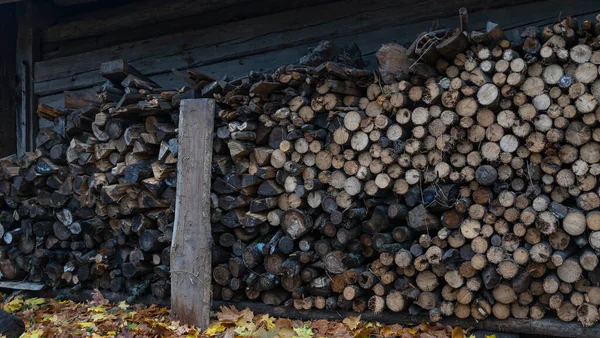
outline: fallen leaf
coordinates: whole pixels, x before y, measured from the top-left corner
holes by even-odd
[[[292,328],[293,326],[292,322],[290,319],[284,318],[279,318],[275,323],[276,327],[281,328]]]
[[[97,305],[105,305],[109,303],[109,302],[98,289],[94,289],[92,293],[92,304]]]
[[[27,299],[25,302],[26,305],[31,306],[41,305],[45,303],[45,299],[43,298],[29,298],[31,299]]]
[[[225,331],[227,329],[226,328],[221,322],[217,321],[211,323],[207,329],[204,333],[204,334],[213,337],[211,336],[216,336],[217,334]]]
[[[45,331],[37,329],[39,330],[33,330],[33,331],[29,333],[25,333],[19,338],[39,338],[43,337],[44,332]]]
[[[301,327],[292,329],[298,338],[312,338],[314,335],[312,329],[306,326]]]
[[[342,321],[350,330],[355,330],[360,322],[360,316],[356,317],[351,316],[347,317]]]
[[[496,335],[494,334],[490,334],[492,335],[485,335],[485,338],[496,338]]]
[[[452,331],[451,338],[465,338],[465,334],[464,330],[460,327],[455,327]]]
[[[118,306],[119,309],[124,311],[128,309],[130,307],[125,301],[121,301]]]
[[[23,308],[24,302],[22,297],[17,297],[12,300],[6,304],[3,307],[5,311],[13,313],[19,311]]]
[[[221,306],[217,315],[218,320],[224,323],[234,323],[242,316],[238,310],[233,306],[229,307]]]
[[[267,314],[264,314],[264,315],[260,317],[258,323],[259,325],[264,323],[265,326],[267,330],[269,330],[275,327],[275,318],[271,317]]]

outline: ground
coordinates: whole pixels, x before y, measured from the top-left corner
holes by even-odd
[[[156,305],[130,305],[124,302],[118,303],[111,303],[102,296],[101,292],[95,291],[91,302],[79,303],[68,300],[62,300],[39,298],[28,298],[21,295],[0,297],[3,308],[24,320],[27,329],[22,338],[59,337],[124,337],[220,337],[297,338],[337,337],[342,338],[366,337],[437,338],[465,338],[469,336],[462,328],[438,325],[434,327],[424,323],[413,327],[403,327],[399,325],[384,325],[377,323],[360,321],[360,316],[346,318],[342,321],[317,320],[313,321],[300,321],[283,318],[275,318],[265,314],[255,314],[247,309],[241,310],[223,307],[217,312],[208,329],[203,332],[196,328],[170,320],[170,310]]]

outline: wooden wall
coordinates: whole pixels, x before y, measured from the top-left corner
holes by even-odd
[[[2,157],[15,153],[17,149],[17,144],[16,131],[17,127],[16,122],[16,99],[15,95],[16,87],[16,39],[17,35],[16,24],[16,9],[15,4],[8,4],[0,9],[0,46],[2,46],[0,53],[0,157]]]
[[[184,0],[163,1],[151,0],[81,15],[48,28],[42,32],[41,61],[34,64],[35,94],[40,97],[40,102],[60,107],[64,90],[85,90],[103,82],[98,71],[100,63],[122,57],[165,88],[177,88],[184,85],[170,70],[193,68],[217,77],[227,74],[233,77],[241,76],[252,70],[271,70],[278,66],[295,62],[320,40],[329,39],[339,44],[358,43],[366,59],[374,66],[374,52],[384,43],[394,41],[408,45],[419,32],[427,30],[435,23],[448,27],[456,27],[458,7],[466,6],[470,12],[470,28],[483,29],[488,19],[499,23],[505,29],[534,25],[545,25],[557,19],[559,15],[589,16],[600,9],[598,0],[549,1],[495,0],[465,0],[457,2],[434,0],[352,0],[338,1],[312,0],[266,1],[270,6],[260,6],[245,0],[217,0],[203,1],[202,7],[196,2]]]

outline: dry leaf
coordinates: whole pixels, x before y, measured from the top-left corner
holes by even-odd
[[[350,330],[355,330],[360,322],[360,316],[357,317],[349,316],[350,317],[346,317],[343,321],[344,324],[347,325]]]
[[[465,334],[464,330],[460,327],[455,327],[452,331],[451,338],[465,338]]]
[[[233,306],[229,307],[221,306],[217,315],[218,320],[224,323],[234,323],[242,316],[238,310]]]

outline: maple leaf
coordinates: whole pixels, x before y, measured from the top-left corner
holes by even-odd
[[[294,328],[293,330],[296,335],[297,338],[312,338],[314,335],[313,330],[308,327],[305,324],[305,326],[298,328]]]
[[[252,322],[254,318],[254,314],[253,313],[250,309],[247,308],[241,311],[241,317],[237,320],[235,324],[238,326],[243,326],[247,323],[248,323]]]
[[[263,323],[264,323],[267,330],[269,330],[275,327],[275,318],[271,317],[267,314],[264,314],[264,315],[260,317],[258,323],[259,325]]]
[[[24,334],[19,337],[21,338],[39,338],[43,337],[44,331],[39,329],[35,330],[34,330],[28,333],[24,333]]]
[[[45,303],[45,299],[43,298],[30,298],[25,301],[25,304],[29,306],[34,306],[41,305]]]
[[[412,336],[415,336],[417,334],[418,330],[413,328],[406,328],[405,327],[404,332],[406,332]]]
[[[343,319],[345,320],[341,321],[351,330],[355,330],[358,326],[360,322],[360,316],[356,317],[350,316]]]
[[[385,338],[388,338],[396,336],[398,332],[401,328],[398,324],[395,324],[391,326],[385,326],[380,329],[380,335]]]
[[[465,338],[465,334],[464,330],[460,327],[456,326],[452,331],[451,338]]]
[[[213,323],[211,323],[204,333],[204,334],[213,337],[211,336],[216,336],[217,334],[222,332],[226,330],[226,327],[219,321],[213,321]]]
[[[88,310],[88,312],[102,313],[106,312],[106,309],[101,305],[97,305],[99,306],[91,307]]]
[[[118,307],[119,309],[124,311],[128,309],[130,307],[125,301],[121,301],[118,305]]]
[[[311,324],[311,329],[316,330],[317,335],[326,335],[328,331],[330,326],[330,322],[327,320],[320,319],[315,321]]]
[[[233,306],[227,307],[223,306],[221,306],[217,315],[218,320],[224,323],[234,323],[243,315]]]
[[[235,330],[236,333],[241,337],[254,337],[256,332],[256,325],[252,322],[248,322],[242,326],[238,326]]]
[[[292,328],[293,326],[292,322],[290,319],[284,318],[279,318],[275,323],[276,327],[281,328]]]
[[[100,289],[94,289],[92,293],[92,301],[91,303],[95,305],[105,305],[109,303],[110,302],[106,299],[105,298],[99,290]]]
[[[12,300],[6,304],[3,307],[5,311],[13,313],[19,311],[23,308],[24,302],[22,297],[17,297]]]
[[[91,322],[79,322],[76,324],[83,328],[89,328],[93,326],[95,324]]]

